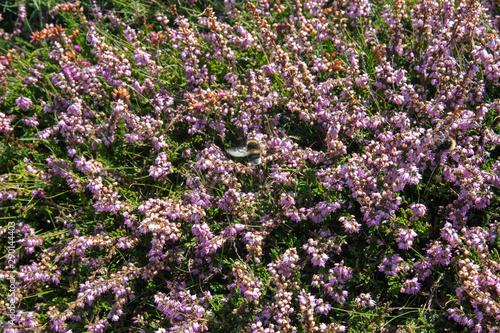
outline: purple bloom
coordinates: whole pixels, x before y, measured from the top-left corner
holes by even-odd
[[[421,287],[421,285],[417,278],[416,277],[410,280],[406,280],[401,288],[401,293],[411,294],[415,294],[419,292]]]
[[[358,223],[353,215],[352,215],[348,217],[343,217],[339,218],[339,222],[343,223],[344,230],[348,233],[358,233],[360,229],[361,225],[361,224]]]
[[[28,127],[35,127],[39,125],[39,123],[36,118],[37,117],[23,117],[22,120],[23,124]]]
[[[168,160],[167,162],[167,156],[164,152],[160,152],[155,160],[155,165],[150,167],[149,170],[149,175],[155,179],[156,180],[166,181],[166,179],[167,175],[172,173],[173,171],[171,164]]]
[[[0,112],[0,133],[3,132],[8,132],[13,131],[13,128],[11,127],[11,123],[13,119],[14,118],[10,116],[6,116],[4,113]]]
[[[370,307],[374,307],[376,304],[376,302],[371,298],[371,294],[369,293],[361,293],[355,300],[356,306],[362,307],[366,306]]]
[[[159,292],[154,296],[154,301],[157,305],[158,310],[162,312],[168,320],[174,324],[170,331],[196,332],[197,333],[207,331],[208,329],[204,323],[212,315],[210,311],[205,310],[206,304],[205,297],[194,295],[193,296],[189,290],[185,290],[185,284],[181,283],[178,287],[173,289],[172,292],[167,295]]]
[[[406,228],[398,228],[396,232],[397,232],[398,236],[396,240],[398,243],[398,247],[401,249],[409,249],[413,244],[413,240],[417,235],[417,234],[414,230],[404,227]]]
[[[399,264],[399,263],[403,262],[403,259],[397,254],[394,255],[389,257],[387,257],[383,258],[382,263],[379,267],[379,271],[385,273],[386,275],[390,275],[395,276],[402,270],[404,270],[404,266]]]
[[[253,277],[247,265],[237,261],[234,266],[232,270],[235,280],[231,285],[228,285],[228,289],[237,289],[238,293],[243,294],[246,299],[250,302],[258,300],[261,295],[261,291],[260,289],[263,285],[258,278]]]
[[[35,189],[37,190],[33,190],[31,194],[33,197],[37,195],[41,198],[45,197],[44,196],[44,194],[42,190],[40,189]]]
[[[450,245],[454,247],[458,245],[459,241],[459,237],[458,233],[453,227],[451,223],[447,222],[443,228],[441,230],[441,237],[447,241]]]
[[[293,197],[292,198],[292,193],[282,193],[281,195],[281,199],[279,203],[279,204],[285,208],[288,207],[295,205],[295,201]]]
[[[296,268],[295,263],[300,259],[295,248],[287,250],[281,259],[277,259],[275,262],[268,264],[268,268],[269,272],[273,275],[282,275],[286,278],[290,278],[292,274],[293,269]]]
[[[314,252],[312,260],[310,261],[316,266],[325,267],[326,262],[329,258],[329,256],[324,253],[319,254],[315,253]]]
[[[30,98],[25,97],[21,96],[15,100],[17,106],[22,110],[28,110],[32,105],[33,104]]]
[[[424,216],[427,210],[427,208],[425,205],[421,204],[413,204],[409,205],[409,207],[412,211],[414,215],[414,216],[410,218],[411,221],[415,221],[418,220],[418,217]]]
[[[316,304],[315,311],[320,314],[325,315],[327,315],[331,309],[332,308],[331,304],[325,302],[321,299],[320,298],[316,299]]]
[[[364,74],[356,77],[355,82],[357,86],[362,87],[366,85],[369,81],[369,76],[368,74]]]
[[[426,257],[428,261],[434,265],[440,264],[443,265],[449,265],[452,258],[452,247],[449,245],[443,245],[440,241],[436,241],[427,249],[427,253]]]

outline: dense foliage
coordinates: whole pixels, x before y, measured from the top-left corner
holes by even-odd
[[[370,2],[366,0],[331,1],[317,0],[190,1],[169,5],[154,1],[115,1],[111,3],[66,2],[38,9],[37,2],[2,7],[0,53],[0,291],[0,320],[3,332],[383,332],[500,331],[500,259],[498,254],[500,165],[500,95],[500,15],[495,1],[418,1]],[[252,137],[262,145],[262,164],[228,154],[228,148],[242,146]]]

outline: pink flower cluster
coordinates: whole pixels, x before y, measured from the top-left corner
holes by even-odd
[[[429,318],[397,317],[407,325],[425,325],[439,317],[440,324],[465,326],[476,332],[500,330],[500,266],[495,248],[498,242],[500,169],[498,158],[500,99],[498,95],[500,56],[499,22],[489,1],[396,2],[378,7],[365,0],[336,2],[315,0],[242,2],[229,0],[214,8],[203,8],[207,2],[192,1],[154,13],[154,22],[128,22],[116,11],[102,11],[94,1],[88,10],[78,2],[59,4],[48,13],[62,25],[46,24],[31,35],[32,50],[19,42],[28,13],[22,4],[12,32],[0,31],[0,36],[13,47],[0,55],[0,132],[4,143],[0,148],[0,200],[2,220],[15,222],[0,227],[1,244],[12,249],[13,259],[5,257],[0,276],[3,280],[16,279],[15,315],[1,329],[104,332],[118,324],[136,331],[176,332],[231,331],[235,326],[247,332],[343,332],[360,321],[354,314],[375,311],[381,317],[363,316],[366,327],[381,330],[391,323],[394,309],[402,309],[410,303],[430,311]],[[259,155],[263,163],[255,166],[226,152],[228,148],[243,147],[248,155]],[[44,296],[49,289],[65,304],[56,304]],[[9,303],[0,300],[0,317],[9,312]],[[259,150],[247,143],[251,138],[259,143]]]

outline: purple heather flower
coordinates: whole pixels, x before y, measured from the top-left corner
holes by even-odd
[[[361,226],[362,225],[358,223],[353,215],[349,216],[351,217],[343,217],[339,218],[339,222],[343,223],[344,230],[348,233],[355,233],[359,232]]]
[[[393,141],[394,137],[392,132],[391,131],[387,131],[379,134],[378,137],[382,142],[388,142]]]
[[[395,276],[398,274],[402,267],[403,266],[398,264],[404,261],[403,260],[398,254],[395,254],[395,255],[383,258],[382,263],[379,267],[379,271],[385,273],[386,275],[390,275]]]
[[[21,29],[24,22],[26,18],[26,8],[24,4],[20,4],[18,8],[18,17],[15,23],[14,28],[12,34],[12,36],[18,35],[21,33]]]
[[[376,302],[371,298],[371,294],[369,293],[361,293],[355,300],[356,306],[362,307],[366,306],[370,307],[374,307],[376,304]]]
[[[268,264],[268,268],[269,272],[273,275],[282,275],[286,278],[290,278],[292,274],[293,269],[296,268],[295,263],[300,259],[295,248],[292,248],[287,250],[281,259],[277,259],[275,262]]]
[[[368,74],[364,74],[356,77],[355,82],[357,86],[362,87],[366,85],[369,81],[369,76]]]
[[[436,241],[427,249],[427,253],[426,257],[428,261],[434,265],[440,264],[443,265],[447,265],[451,262],[452,256],[452,247],[449,245],[443,245],[440,241]]]
[[[454,247],[458,245],[460,239],[457,231],[455,230],[450,222],[446,222],[445,226],[441,229],[441,237],[447,241],[450,245]]]
[[[185,285],[183,284],[173,290],[168,296],[160,292],[157,293],[154,297],[154,301],[157,305],[158,310],[164,313],[165,317],[169,320],[176,323],[172,329],[176,331],[181,329],[185,332],[202,332],[207,330],[206,326],[199,323],[206,321],[205,317],[210,317],[212,312],[205,310],[205,298],[192,295],[189,290],[185,290]]]
[[[416,277],[410,280],[406,280],[403,284],[400,291],[401,293],[410,294],[415,294],[419,292],[421,287],[421,285],[417,278]]]
[[[400,178],[403,182],[407,184],[414,185],[419,183],[422,177],[422,176],[418,171],[417,167],[416,166],[412,166],[408,169],[399,169],[398,172],[401,176],[401,178]]]
[[[22,110],[28,110],[32,105],[33,104],[30,98],[25,97],[21,96],[15,100],[17,106]]]
[[[74,47],[74,50],[78,52],[79,51],[82,49],[80,46],[76,45],[72,46]]]
[[[335,278],[342,284],[346,282],[352,278],[352,268],[345,266],[344,267],[344,262],[343,259],[340,263],[336,263],[334,266],[333,270],[329,270],[337,277]]]
[[[473,248],[480,252],[484,252],[487,248],[486,240],[490,237],[487,236],[489,236],[487,231],[480,227],[474,227],[469,230],[465,234],[466,243]]]
[[[409,207],[412,211],[414,215],[414,216],[410,218],[411,221],[415,221],[418,220],[419,217],[424,216],[427,210],[427,208],[425,205],[421,204],[411,204]]]
[[[25,126],[30,127],[35,127],[39,125],[39,123],[36,118],[37,117],[23,117],[22,120],[22,122]]]
[[[238,293],[243,294],[246,299],[250,302],[258,300],[261,295],[261,291],[260,289],[263,285],[258,278],[254,277],[251,273],[247,265],[237,261],[235,263],[235,267],[233,267],[233,273],[235,280],[232,284],[227,287],[229,289],[237,289]]]
[[[172,173],[173,171],[171,164],[171,162],[167,161],[167,156],[164,152],[160,152],[155,160],[155,165],[150,167],[149,170],[149,175],[155,179],[156,180],[158,180],[165,181],[168,174]]]
[[[345,303],[346,300],[349,293],[348,291],[344,290],[339,292],[340,291],[330,292],[329,294],[336,302],[341,303]]]
[[[13,131],[13,128],[11,127],[12,117],[8,116],[7,117],[4,113],[0,112],[0,132],[8,132]]]
[[[37,189],[32,191],[32,195],[33,197],[37,195],[41,198],[45,197],[44,196],[44,194],[42,190],[41,189]]]
[[[312,258],[311,261],[315,266],[325,267],[325,265],[327,261],[329,258],[329,256],[324,253],[320,254],[314,253]]]
[[[293,194],[289,192],[290,193],[282,193],[281,195],[281,199],[279,203],[279,204],[285,208],[288,207],[295,205],[295,201],[293,197],[292,196]]]
[[[275,63],[270,63],[270,64],[262,66],[262,70],[267,74],[271,75],[275,72],[276,68],[277,67]]]
[[[320,314],[325,315],[327,315],[330,311],[332,307],[331,304],[325,302],[321,299],[320,298],[316,299],[316,304],[315,311]]]
[[[430,262],[425,259],[421,259],[414,264],[414,266],[416,269],[417,273],[420,277],[422,281],[429,276],[430,276],[433,270],[433,266]]]
[[[415,231],[409,228],[405,227],[406,228],[398,228],[396,232],[399,236],[395,239],[398,243],[398,247],[401,249],[408,249],[413,245],[413,241],[417,234]]]
[[[69,157],[73,157],[77,152],[74,148],[68,147],[68,155]]]
[[[310,209],[308,214],[307,215],[313,222],[318,223],[322,222],[328,215],[328,214],[333,212],[340,208],[341,207],[341,203],[340,201],[334,202],[324,201],[320,201],[314,208]]]
[[[127,27],[123,32],[124,36],[126,37],[129,42],[135,42],[137,39],[137,35],[134,29],[133,29],[128,26]]]

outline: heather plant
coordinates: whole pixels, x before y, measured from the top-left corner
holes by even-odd
[[[2,7],[0,53],[0,219],[1,279],[0,324],[4,332],[383,332],[500,331],[500,262],[497,237],[499,230],[500,144],[500,44],[497,2],[447,1],[392,2],[295,0],[213,2],[192,0],[168,5],[158,2],[65,2],[39,8],[36,2]],[[243,146],[251,138],[261,143],[263,163],[256,165],[227,153],[229,148]]]

